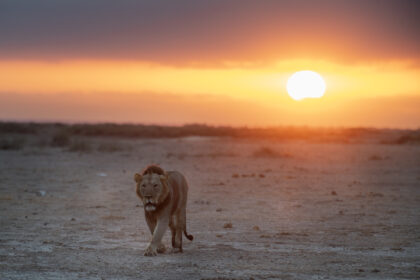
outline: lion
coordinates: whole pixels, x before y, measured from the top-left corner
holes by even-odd
[[[174,171],[165,172],[161,167],[154,165],[150,165],[140,174],[137,173],[133,176],[136,183],[136,192],[138,196],[143,202],[144,206],[145,219],[152,235],[152,239],[145,251],[144,256],[155,256],[159,253],[164,253],[166,249],[162,242],[162,238],[169,225],[172,236],[172,251],[175,253],[182,253],[182,231],[191,242],[193,240],[193,236],[187,233],[186,226],[186,210],[188,186],[186,179],[180,172]]]

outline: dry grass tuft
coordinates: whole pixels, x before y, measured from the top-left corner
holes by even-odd
[[[223,228],[228,229],[229,229],[233,228],[233,224],[231,223],[225,223],[223,227]]]
[[[291,156],[290,154],[286,153],[280,153],[268,147],[260,147],[260,148],[253,152],[252,156],[254,157],[258,157],[275,158],[281,158],[279,157],[286,158],[290,158]]]
[[[68,151],[72,152],[87,153],[91,152],[92,151],[92,147],[90,143],[86,141],[82,140],[74,140],[76,141],[72,141],[69,147]]]

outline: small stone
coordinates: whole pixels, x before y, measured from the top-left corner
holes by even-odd
[[[71,221],[76,221],[76,219],[75,218],[71,218]]]
[[[260,179],[261,178],[264,178],[266,176],[263,174],[259,174]]]
[[[44,197],[46,195],[46,191],[42,190],[41,190],[36,193],[38,197],[39,196]]]
[[[336,191],[332,191],[331,194],[332,195],[337,195]]]
[[[218,208],[217,207],[216,212],[221,212],[222,210],[222,208]]]
[[[255,227],[254,225],[252,229],[256,231],[260,231],[260,230],[259,226],[255,225]]]

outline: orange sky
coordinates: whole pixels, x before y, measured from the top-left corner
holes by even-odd
[[[87,122],[123,122],[169,124],[202,123],[221,125],[269,126],[274,125],[359,126],[418,128],[420,124],[419,42],[416,35],[418,19],[413,16],[413,1],[356,1],[352,2],[323,0],[311,2],[299,1],[263,1],[265,5],[251,1],[201,2],[181,1],[179,6],[164,5],[160,0],[153,4],[142,2],[136,6],[128,1],[117,7],[110,1],[90,3],[86,8],[81,1],[62,4],[42,0],[46,6],[23,7],[11,2],[6,6],[7,16],[0,20],[0,36],[6,39],[0,44],[0,120],[19,120]],[[295,101],[286,94],[286,83],[291,74],[301,70],[313,70],[322,75],[328,88],[323,98]],[[80,21],[74,22],[69,19],[77,15]],[[16,18],[23,18],[19,24],[13,24]]]

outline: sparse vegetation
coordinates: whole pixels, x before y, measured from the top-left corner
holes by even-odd
[[[19,150],[23,148],[25,142],[23,138],[14,138],[10,139],[1,139],[0,142],[0,150]]]
[[[152,125],[118,124],[107,123],[99,124],[73,124],[75,125],[56,123],[24,123],[0,122],[0,134],[47,134],[52,136],[50,145],[56,147],[66,147],[70,145],[73,138],[81,136],[88,137],[143,138],[173,138],[197,136],[212,137],[231,137],[241,139],[266,139],[279,141],[294,140],[321,143],[349,143],[347,144],[366,142],[388,144],[420,144],[420,129],[414,130],[398,130],[366,128],[327,128],[305,127],[282,127],[260,128],[234,127],[213,126],[197,124],[192,124],[181,126],[164,126]],[[216,157],[220,155],[215,154]]]
[[[418,131],[416,132],[414,132],[408,133],[399,137],[395,142],[395,144],[420,144],[420,132]]]
[[[39,128],[45,124],[28,123],[24,123],[6,122],[0,122],[0,134],[36,134]]]
[[[206,158],[210,158],[229,157],[235,157],[238,155],[232,152],[219,152],[205,153],[189,154],[183,153],[179,153],[175,154],[175,153],[170,152],[166,154],[167,159],[168,158],[170,158],[174,157],[179,159],[183,159],[186,157]]]
[[[118,143],[114,142],[103,142],[102,144],[101,142],[97,148],[97,150],[100,152],[111,153],[119,151],[122,151],[126,149],[127,148],[123,146]]]
[[[273,157],[271,158],[278,157],[283,157],[287,158],[291,157],[291,155],[287,153],[280,153],[268,147],[262,147],[257,150],[253,152],[252,156],[255,157]]]
[[[59,131],[53,135],[51,140],[50,145],[54,147],[64,147],[69,145],[71,141],[71,137],[69,132],[65,130],[61,130]]]
[[[92,151],[92,147],[90,143],[84,140],[74,140],[76,141],[72,141],[70,145],[68,150],[71,152],[87,153]]]
[[[384,157],[383,157],[379,155],[373,154],[375,155],[371,155],[368,159],[373,161],[377,161],[384,160]]]

